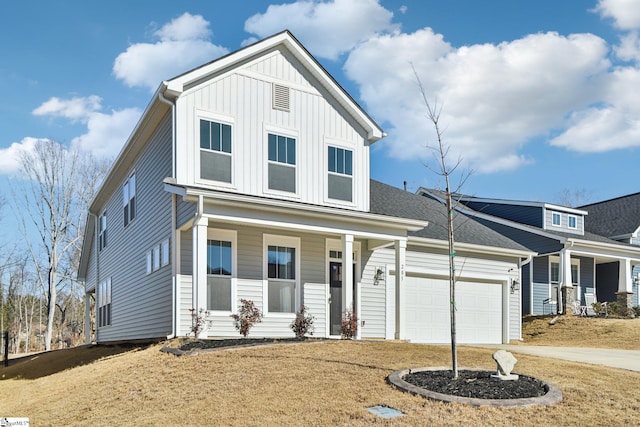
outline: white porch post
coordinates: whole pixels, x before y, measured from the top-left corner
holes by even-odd
[[[622,310],[622,314],[625,315],[633,308],[633,285],[631,261],[630,259],[621,259],[619,262],[619,277],[618,292],[616,292],[617,300]]]
[[[406,330],[405,325],[405,311],[403,308],[405,305],[405,290],[404,286],[405,272],[405,264],[407,240],[397,240],[395,243],[395,279],[396,301],[395,311],[396,321],[396,328],[395,339],[404,339]]]
[[[559,282],[560,292],[558,304],[563,313],[571,313],[573,302],[573,290],[571,272],[571,251],[568,249],[563,249],[560,253],[560,278]]]
[[[208,218],[201,217],[194,222],[193,229],[193,267],[192,308],[198,310],[202,308],[206,310],[207,280],[207,236]]]
[[[342,292],[343,304],[342,311],[350,309],[357,315],[360,307],[354,307],[353,300],[354,302],[353,287],[354,280],[353,273],[353,250],[354,236],[347,234],[342,236]]]

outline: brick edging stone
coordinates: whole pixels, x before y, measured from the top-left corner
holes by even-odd
[[[434,392],[414,385],[404,381],[404,377],[410,373],[428,371],[451,370],[447,367],[429,367],[427,368],[419,368],[399,370],[394,372],[387,377],[387,382],[401,390],[433,400],[466,404],[474,406],[516,407],[528,407],[542,405],[552,405],[562,400],[562,393],[560,389],[554,385],[546,382],[542,382],[547,392],[544,396],[537,397],[514,399],[488,399],[461,397]]]

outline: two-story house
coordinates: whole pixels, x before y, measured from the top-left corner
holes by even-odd
[[[87,325],[92,317],[91,299],[95,299],[96,331],[87,330],[86,340],[101,342],[186,336],[192,332],[192,310],[206,310],[211,324],[204,334],[211,337],[239,337],[230,316],[236,312],[241,299],[253,300],[265,317],[251,332],[252,336],[293,337],[290,325],[302,303],[315,318],[315,336],[339,337],[343,312],[353,309],[359,320],[358,337],[447,343],[449,339],[448,250],[438,217],[444,217],[441,206],[416,195],[370,180],[369,147],[385,135],[381,129],[287,30],[161,83],[90,207],[78,277],[85,282]],[[520,338],[520,264],[533,252],[477,222],[468,221],[458,249],[458,261],[465,266],[459,289],[459,342],[498,343]]]
[[[522,267],[522,314],[579,313],[578,306],[589,307],[592,302],[617,301],[628,308],[633,305],[633,283],[632,268],[640,263],[640,248],[616,241],[590,231],[586,228],[592,210],[585,208],[576,209],[548,203],[483,198],[457,195],[461,210],[485,225],[537,253],[531,262]],[[437,191],[422,189],[418,193],[441,198]]]

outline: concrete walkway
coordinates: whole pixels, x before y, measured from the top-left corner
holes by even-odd
[[[481,347],[500,349],[504,349],[513,353],[518,353],[536,356],[553,358],[571,361],[594,364],[636,371],[640,371],[640,350],[626,350],[595,348],[562,347],[542,346],[512,345],[488,345]]]

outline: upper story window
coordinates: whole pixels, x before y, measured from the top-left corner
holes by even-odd
[[[98,221],[99,233],[98,241],[99,243],[99,251],[105,248],[107,244],[107,213],[103,212],[100,216]]]
[[[296,138],[268,133],[268,188],[272,190],[276,190],[294,193],[296,192]]]
[[[577,216],[573,215],[568,215],[568,227],[571,229],[576,229],[577,227]]]
[[[129,177],[129,179],[123,184],[123,202],[124,224],[125,227],[135,218],[136,214],[136,184],[135,173]]]
[[[229,312],[233,310],[234,292],[233,278],[235,275],[235,259],[236,235],[235,231],[210,229],[208,232],[207,249],[207,310],[225,311]]]
[[[200,119],[200,178],[209,180],[232,183],[232,129],[231,125],[202,119]]]
[[[352,151],[347,149],[330,146],[328,148],[328,198],[352,202],[353,198],[353,187],[352,183],[353,163],[353,156]]]
[[[560,226],[561,224],[561,217],[560,213],[556,212],[552,212],[552,225],[555,226]]]

